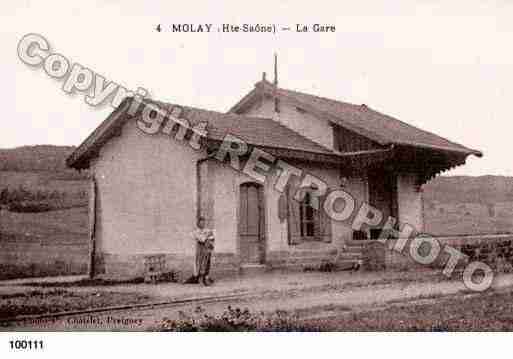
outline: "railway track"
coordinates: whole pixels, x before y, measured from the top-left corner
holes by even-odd
[[[20,322],[41,320],[46,319],[60,319],[64,318],[90,314],[103,314],[115,312],[119,312],[136,310],[159,309],[171,308],[178,307],[189,304],[201,304],[214,303],[232,300],[248,299],[257,296],[259,293],[246,293],[242,294],[237,294],[221,295],[198,297],[147,303],[103,307],[69,311],[31,315],[24,315],[16,316],[0,319],[0,327]]]

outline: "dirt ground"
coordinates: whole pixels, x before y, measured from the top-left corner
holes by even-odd
[[[498,290],[493,290],[480,294],[467,294],[461,292],[454,295],[442,296],[423,297],[410,301],[389,302],[384,309],[350,312],[345,315],[332,316],[325,318],[308,320],[308,326],[313,329],[317,328],[324,331],[455,331],[513,331],[513,287],[509,287]]]
[[[37,290],[65,290],[87,298],[90,293],[104,293],[107,299],[112,292],[126,294],[126,298],[140,298],[135,302],[170,301],[191,298],[217,297],[229,294],[237,296],[228,300],[217,300],[201,304],[202,310],[213,315],[223,313],[227,307],[247,308],[253,312],[273,313],[277,311],[286,311],[317,326],[322,320],[322,330],[366,330],[391,328],[408,318],[407,308],[427,300],[434,305],[432,312],[445,308],[466,308],[470,310],[466,315],[473,317],[473,310],[460,304],[453,306],[442,304],[448,298],[457,301],[471,295],[459,279],[448,280],[435,272],[385,272],[285,273],[277,272],[248,277],[226,278],[218,281],[211,287],[170,283],[153,285],[147,284],[127,284],[96,286],[72,286],[58,287],[58,283],[47,282],[44,287],[24,286],[22,281],[4,282],[0,286],[0,295],[19,293]],[[151,308],[122,310],[103,313],[68,316],[56,319],[32,319],[6,324],[2,330],[152,330],[161,323],[163,318],[178,318],[181,314],[194,311],[199,304],[192,303]],[[513,274],[504,274],[494,279],[493,290],[508,292],[513,285]],[[368,321],[377,315],[364,313],[379,313],[379,317],[390,319],[374,323]],[[398,309],[405,311],[403,317],[397,315],[397,322],[392,321]],[[443,323],[432,328],[444,328],[449,327]],[[347,322],[340,322],[342,318],[354,318]],[[475,311],[481,315],[486,315],[486,311]],[[510,312],[513,308],[506,307],[506,314]]]

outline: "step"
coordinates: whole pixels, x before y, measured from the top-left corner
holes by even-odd
[[[362,253],[350,252],[341,252],[338,256],[338,258],[357,259],[361,258],[362,257]]]
[[[258,274],[266,272],[268,270],[268,266],[264,264],[260,264],[256,263],[257,264],[250,263],[246,263],[248,264],[243,264],[240,266],[240,270],[241,274]]]
[[[350,240],[344,242],[346,248],[361,248],[365,246],[369,241],[370,240],[357,240],[359,241],[354,240]]]
[[[337,262],[337,266],[338,270],[352,269],[356,262],[355,260],[340,260],[338,261]],[[360,269],[362,269],[361,266]]]
[[[349,246],[351,247],[346,247],[342,249],[342,252],[349,253],[362,253],[363,249],[362,247],[358,246]]]

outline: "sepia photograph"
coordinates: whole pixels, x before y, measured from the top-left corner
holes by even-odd
[[[223,332],[284,333],[345,332],[358,339],[371,333],[513,332],[513,164],[510,159],[512,125],[509,98],[513,90],[513,1],[363,1],[317,2],[267,1],[252,2],[148,1],[39,2],[27,0],[2,3],[0,43],[4,127],[0,133],[0,331],[8,335],[3,346],[8,352],[45,351],[45,333],[101,332],[104,339],[116,333],[146,332],[155,338],[165,332]],[[18,334],[41,333],[29,338]]]

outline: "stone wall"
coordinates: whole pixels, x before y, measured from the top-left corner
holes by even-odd
[[[410,255],[411,239],[406,242],[401,252],[389,249],[399,244],[397,240],[388,240],[385,245],[377,241],[365,241],[362,251],[365,270],[417,270],[438,268],[441,269],[445,267],[450,255],[444,251],[445,246],[450,246],[458,250],[468,257],[459,261],[457,266],[462,267],[470,262],[479,261],[486,263],[495,271],[503,272],[513,270],[513,234],[510,235],[491,235],[448,237],[441,237],[435,238],[440,245],[441,251],[437,259],[428,265],[420,264],[414,261]],[[419,255],[427,255],[429,252],[429,245],[427,243],[419,248]]]

